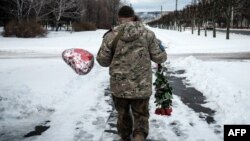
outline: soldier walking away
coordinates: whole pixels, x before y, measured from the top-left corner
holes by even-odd
[[[122,141],[131,141],[131,136],[134,141],[145,141],[149,131],[149,109],[148,109],[150,97],[152,93],[152,77],[151,60],[159,64],[165,62],[167,58],[167,55],[159,40],[157,40],[153,32],[145,27],[141,21],[136,21],[134,11],[130,6],[124,6],[119,9],[118,16],[119,25],[114,28],[104,35],[102,44],[97,55],[97,60],[100,65],[104,67],[109,67],[110,81],[110,87],[114,104],[118,114],[117,129]]]

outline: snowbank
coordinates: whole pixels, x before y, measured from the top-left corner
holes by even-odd
[[[247,112],[250,107],[250,96],[249,79],[250,61],[204,61],[198,60],[193,57],[189,57],[185,58],[181,58],[176,60],[172,60],[170,63],[172,68],[179,70],[186,70],[186,73],[182,75],[188,79],[188,84],[194,87],[203,93],[207,98],[207,102],[208,102],[205,106],[212,108],[216,111],[215,119],[220,125],[227,124],[246,124],[250,123],[250,112]]]

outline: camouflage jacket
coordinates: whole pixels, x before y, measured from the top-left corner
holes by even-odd
[[[122,98],[135,99],[140,99],[149,98],[152,93],[152,77],[151,60],[157,63],[162,63],[166,61],[167,56],[165,50],[160,49],[159,44],[161,43],[156,38],[154,33],[148,29],[140,22],[127,22],[117,26],[110,32],[105,35],[101,46],[97,55],[97,60],[101,66],[109,67],[110,81],[110,85],[111,91],[114,96]],[[117,35],[120,30],[124,30],[124,34],[120,38],[118,42],[113,57],[111,51],[112,42]]]

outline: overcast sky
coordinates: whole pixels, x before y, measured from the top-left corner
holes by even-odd
[[[134,8],[136,12],[154,11],[160,11],[161,9],[161,4],[163,8],[163,11],[171,11],[175,10],[176,0],[124,0],[127,1],[125,2],[129,4],[131,3],[133,8]],[[188,4],[189,4],[193,1],[191,0],[178,0],[178,9],[181,9]]]

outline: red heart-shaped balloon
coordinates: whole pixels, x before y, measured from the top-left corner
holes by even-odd
[[[74,69],[75,72],[80,75],[85,75],[89,73],[93,67],[94,63],[94,56],[89,52],[83,49],[75,48],[71,48],[73,49],[68,49],[63,51],[62,56],[63,60],[73,69]]]

